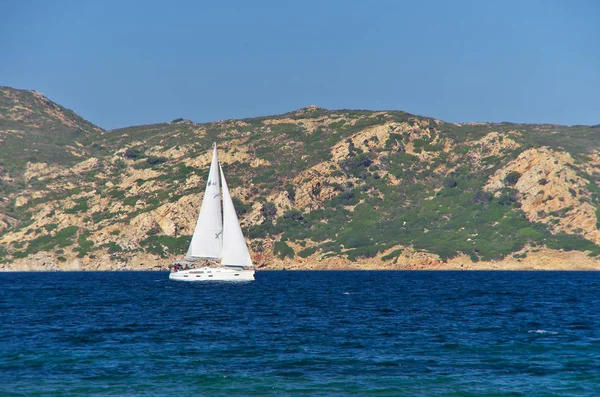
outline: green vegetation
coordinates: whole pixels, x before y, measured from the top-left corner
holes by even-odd
[[[126,158],[135,160],[141,158],[143,155],[142,151],[138,148],[128,148],[124,153],[124,157]]]
[[[122,251],[122,247],[120,246],[116,243],[112,241],[105,245],[109,254],[113,254],[118,253]]]
[[[68,214],[75,214],[79,212],[87,212],[89,209],[88,204],[88,200],[87,198],[83,198],[79,200],[78,200],[75,205],[71,208],[69,209],[65,209],[64,212]]]
[[[48,234],[44,234],[35,238],[36,239],[31,240],[24,251],[18,251],[12,254],[16,258],[25,257],[31,254],[43,251],[49,251],[57,247],[66,247],[74,244],[74,237],[78,231],[77,226],[70,226],[60,230],[54,235]],[[22,242],[12,245],[16,248],[24,248],[24,242]]]
[[[507,186],[513,186],[517,183],[521,176],[520,172],[512,171],[505,177],[504,181]]]
[[[88,236],[89,238],[90,232],[84,232],[86,233],[81,233],[78,238],[77,241],[78,246],[73,250],[78,253],[77,257],[82,258],[88,254],[92,249],[93,245],[94,245],[92,241],[87,239]]]
[[[189,243],[189,236],[174,237],[163,235],[152,235],[140,242],[140,245],[145,248],[145,251],[165,258],[168,254],[183,255]]]
[[[134,206],[135,206],[138,201],[140,200],[140,196],[138,195],[134,195],[136,196],[131,196],[126,198],[122,201],[123,205]]]
[[[294,251],[286,242],[282,241],[277,241],[274,245],[274,253],[281,259],[288,257],[292,259],[293,259],[295,255]]]
[[[298,252],[298,256],[303,257],[301,258],[306,258],[313,254],[317,251],[317,248],[315,247],[308,247],[310,248],[306,248]]]

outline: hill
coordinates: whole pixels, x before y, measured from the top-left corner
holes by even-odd
[[[180,119],[167,123],[104,131],[36,92],[0,88],[0,269],[49,270],[164,269],[175,256],[184,254],[196,219],[210,159],[210,147],[215,141],[256,264],[261,268],[517,268],[600,268],[600,156],[600,126],[573,126],[476,123],[455,124],[398,111],[329,110],[312,106],[282,115],[199,124]]]

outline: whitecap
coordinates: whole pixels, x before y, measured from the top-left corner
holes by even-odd
[[[559,333],[557,332],[540,329],[536,329],[538,330],[529,330],[528,333],[548,334],[554,335]]]
[[[347,292],[343,292],[344,295],[348,295],[351,293]]]

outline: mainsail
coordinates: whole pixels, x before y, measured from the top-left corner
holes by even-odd
[[[220,258],[223,244],[223,226],[221,212],[221,206],[219,182],[219,167],[217,157],[217,149],[215,144],[207,183],[201,209],[198,218],[190,245],[186,257],[196,259],[216,259]]]

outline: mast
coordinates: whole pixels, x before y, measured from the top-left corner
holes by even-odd
[[[223,248],[221,254],[221,265],[226,266],[253,266],[251,259],[241,228],[224,175],[222,168],[219,164],[223,194]]]
[[[221,256],[221,252],[223,244],[223,229],[218,171],[219,167],[217,156],[217,148],[215,143],[213,149],[213,154],[206,187],[201,208],[190,245],[185,258],[204,259],[219,259]]]

